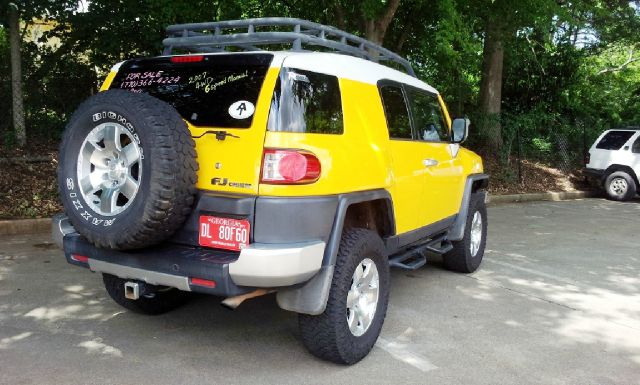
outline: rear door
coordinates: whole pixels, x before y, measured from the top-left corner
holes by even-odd
[[[440,104],[438,95],[413,87],[405,86],[409,102],[415,140],[420,144],[419,153],[424,169],[423,191],[421,199],[420,214],[419,220],[422,225],[429,225],[451,216],[458,212],[461,199],[461,181],[464,168],[456,159],[459,146],[451,144],[451,135],[448,119]]]
[[[423,204],[423,191],[425,168],[423,164],[423,144],[414,141],[408,108],[402,86],[394,83],[382,83],[379,87],[385,113],[389,135],[389,149],[392,161],[393,183],[391,191],[394,207],[397,234],[405,233],[420,227],[419,219],[421,208]]]
[[[128,61],[121,66],[110,87],[124,89],[134,92],[145,92],[172,105],[187,123],[195,141],[199,166],[197,188],[202,189],[257,195],[264,139],[270,101],[279,69],[270,67],[273,58],[271,54],[226,54],[163,57]]]
[[[460,180],[464,169],[456,160],[458,146],[451,146],[449,125],[437,95],[423,90],[389,81],[383,81],[379,85],[389,132],[389,148],[391,153],[394,178],[394,185],[392,189],[396,218],[397,231],[401,233],[427,226],[435,223],[457,213],[461,198]]]

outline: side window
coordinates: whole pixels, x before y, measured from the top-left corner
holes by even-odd
[[[618,150],[634,135],[634,131],[609,131],[600,141],[596,146],[597,149],[612,150]]]
[[[382,86],[380,90],[388,127],[390,139],[412,139],[412,134],[408,111],[404,96],[401,88],[397,86]]]
[[[436,95],[413,89],[409,89],[409,94],[410,104],[416,135],[416,139],[425,141],[438,142],[450,142],[451,138],[448,126]]]
[[[632,152],[635,153],[640,153],[640,136],[638,136],[638,137],[635,141],[632,147]]]
[[[343,116],[340,90],[337,77],[297,69],[283,68],[280,73],[271,104],[268,126],[268,131],[328,134],[343,134]]]

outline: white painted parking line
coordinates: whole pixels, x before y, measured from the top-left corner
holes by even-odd
[[[521,266],[511,263],[502,261],[494,258],[484,260],[485,264],[495,264],[499,265],[513,269],[518,270],[532,274],[568,284],[569,284],[577,287],[581,285],[577,283],[570,280],[565,277],[563,277],[538,270]],[[520,255],[515,254],[503,253],[499,253],[488,249],[487,254],[497,254],[511,257]]]

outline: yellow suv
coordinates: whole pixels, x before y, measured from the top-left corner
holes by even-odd
[[[483,257],[487,227],[485,201],[488,179],[479,156],[459,145],[468,137],[468,119],[451,119],[438,91],[416,78],[407,60],[373,43],[333,28],[297,19],[271,18],[169,26],[163,56],[128,60],[113,67],[100,92],[81,105],[69,121],[61,144],[58,179],[65,214],[56,216],[52,235],[63,248],[69,263],[102,273],[107,292],[117,303],[131,310],[149,314],[163,313],[183,303],[191,291],[226,297],[222,304],[235,308],[242,300],[275,291],[279,307],[299,313],[302,341],[314,355],[337,363],[352,364],[366,356],[378,338],[387,310],[390,266],[414,270],[424,265],[429,254],[441,254],[447,268],[466,273],[476,271]]]

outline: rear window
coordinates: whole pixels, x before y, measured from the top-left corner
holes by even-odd
[[[612,150],[618,150],[633,136],[635,132],[631,131],[610,131],[604,136],[596,146],[597,149]]]
[[[338,77],[297,69],[283,68],[280,72],[276,85],[271,105],[268,126],[268,131],[327,134],[343,134],[343,114]]]
[[[247,128],[251,126],[257,99],[272,58],[271,54],[233,54],[229,55],[204,55],[202,62],[172,63],[169,57],[160,58],[133,60],[123,63],[110,88],[117,88],[129,90],[133,92],[145,92],[172,105],[184,119],[196,126],[208,126],[230,128]]]

